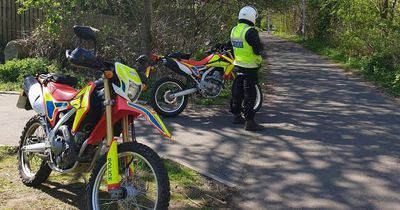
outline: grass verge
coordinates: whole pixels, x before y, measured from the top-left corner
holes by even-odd
[[[17,82],[6,82],[4,83],[0,83],[0,91],[20,91],[21,89],[21,84]]]
[[[85,188],[86,185],[84,179],[88,178],[90,174],[61,174],[53,172],[47,181],[40,186],[35,188],[27,187],[20,181],[17,168],[16,147],[4,146],[0,146],[0,178],[0,209],[4,210],[9,209],[86,209]],[[205,177],[190,169],[169,160],[163,160],[168,172],[170,181],[171,193],[170,209],[230,209],[229,200],[234,192],[233,190],[215,181]]]

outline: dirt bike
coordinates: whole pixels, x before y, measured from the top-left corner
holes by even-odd
[[[188,102],[188,95],[195,95],[205,98],[214,98],[219,96],[227,81],[229,81],[235,78],[234,67],[233,63],[234,59],[230,49],[225,45],[219,44],[207,53],[210,55],[199,61],[190,59],[191,54],[173,53],[163,57],[152,53],[149,64],[146,70],[146,77],[149,77],[151,72],[155,70],[155,64],[160,63],[179,75],[183,76],[187,78],[186,84],[175,78],[169,77],[164,77],[155,82],[150,92],[150,97],[149,102],[156,112],[161,115],[167,117],[171,117],[179,115],[186,107]],[[263,97],[260,87],[256,84],[256,101],[254,107],[255,112],[259,111],[262,105]]]
[[[149,107],[136,103],[143,86],[140,76],[136,70],[118,62],[102,62],[96,56],[96,29],[84,26],[74,26],[74,33],[81,40],[94,42],[94,50],[92,51],[77,47],[74,51],[67,50],[66,57],[73,65],[97,70],[102,73],[102,78],[85,86],[81,90],[77,90],[72,87],[76,81],[70,77],[60,75],[46,74],[25,77],[23,84],[23,90],[17,104],[19,108],[36,111],[38,114],[30,119],[23,130],[19,145],[18,156],[18,165],[19,173],[23,183],[28,186],[37,186],[46,180],[52,171],[63,173],[76,173],[91,172],[86,191],[88,209],[168,209],[170,197],[170,188],[167,172],[160,157],[150,148],[136,141],[135,134],[134,120],[142,116],[164,136],[171,137],[170,133],[158,115]],[[128,135],[131,129],[132,136]]]

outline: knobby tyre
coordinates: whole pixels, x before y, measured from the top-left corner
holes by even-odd
[[[256,97],[255,101],[254,108],[253,108],[255,112],[257,112],[262,108],[263,100],[263,94],[259,85],[257,83],[255,87],[256,91]],[[234,80],[232,84],[232,91],[233,93],[233,89],[236,83],[236,80]],[[232,109],[233,102],[231,98],[230,102],[230,106]],[[244,105],[242,102],[242,106],[244,109]]]
[[[151,91],[150,96],[150,103],[154,110],[160,115],[167,117],[174,117],[178,115],[186,108],[188,101],[188,95],[181,96],[174,98],[169,97],[172,93],[176,93],[182,91],[186,89],[185,85],[179,80],[172,78],[166,77],[157,81],[154,85]]]
[[[20,139],[18,151],[18,169],[20,177],[23,183],[27,186],[35,186],[39,185],[45,181],[49,176],[51,172],[51,168],[48,166],[47,162],[39,157],[34,153],[22,152],[21,148],[26,145],[38,143],[46,141],[47,135],[45,129],[40,120],[40,115],[35,115],[27,122],[22,132]]]
[[[87,188],[87,201],[88,209],[92,210],[103,209],[150,209],[163,210],[168,209],[170,197],[170,187],[167,172],[160,157],[151,148],[139,143],[124,143],[119,145],[118,144],[119,171],[121,179],[120,186],[128,189],[132,192],[139,192],[134,196],[127,196],[119,200],[112,200],[107,191],[105,170],[106,172],[106,154],[101,157],[97,162],[91,174]],[[128,176],[130,168],[134,175]]]
[[[263,94],[259,85],[257,83],[256,85],[256,101],[254,109],[255,112],[257,112],[261,109],[263,102]]]

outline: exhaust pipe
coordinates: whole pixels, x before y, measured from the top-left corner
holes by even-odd
[[[44,153],[46,149],[46,144],[44,143],[38,143],[34,144],[28,145],[22,147],[21,150],[25,152],[40,153]]]
[[[174,98],[186,95],[192,94],[196,92],[197,92],[198,89],[196,88],[192,88],[190,89],[184,90],[170,95],[171,98]]]

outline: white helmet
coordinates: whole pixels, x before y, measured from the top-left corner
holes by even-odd
[[[240,19],[244,19],[250,21],[254,24],[255,24],[255,22],[258,17],[258,13],[256,8],[251,6],[246,6],[242,8],[239,13],[238,17],[239,21]]]

